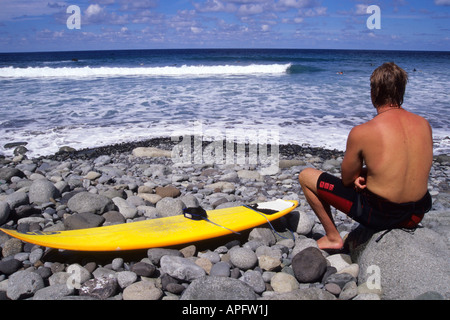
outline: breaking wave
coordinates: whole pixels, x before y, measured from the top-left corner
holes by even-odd
[[[195,66],[190,66],[184,65],[180,67],[176,66],[152,67],[137,67],[133,68],[127,67],[80,67],[76,68],[64,67],[57,68],[45,67],[39,67],[17,68],[10,67],[0,68],[0,78],[88,78],[107,77],[154,76],[168,76],[181,77],[186,76],[190,77],[195,76],[218,76],[222,75],[226,76],[235,75],[282,74],[286,74],[291,66],[290,64],[269,64],[265,65],[259,64],[254,64],[243,66],[223,65],[203,66],[205,65]]]

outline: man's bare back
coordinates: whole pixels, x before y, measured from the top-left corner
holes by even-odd
[[[432,165],[432,151],[433,145],[431,128],[428,122],[423,118],[407,111],[402,108],[387,108],[386,111],[382,111],[372,120],[355,128],[352,132],[353,137],[351,141],[355,141],[357,145],[352,147],[358,150],[368,169],[366,185],[370,191],[394,203],[403,203],[419,201],[427,191],[429,173]]]
[[[393,63],[385,63],[374,71],[371,77],[371,96],[372,102],[377,111],[377,116],[368,122],[353,128],[348,137],[347,147],[341,168],[342,179],[313,168],[308,168],[299,173],[299,180],[306,199],[324,227],[326,235],[317,241],[320,249],[340,249],[343,245],[343,241],[333,221],[331,206],[343,212],[363,225],[376,229],[413,228],[417,226],[432,206],[432,200],[428,188],[428,180],[433,158],[432,130],[429,124],[424,118],[404,110],[402,106],[408,77],[405,71]]]

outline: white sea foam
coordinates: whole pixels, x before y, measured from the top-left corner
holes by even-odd
[[[47,67],[39,67],[17,68],[10,67],[0,68],[0,78],[85,78],[108,77],[150,76],[200,76],[223,75],[244,75],[267,74],[285,74],[291,65],[289,64],[252,64],[250,65],[215,65],[211,66],[205,65],[190,66],[184,65],[180,67],[175,66],[153,67],[137,67],[133,68],[125,67],[80,67],[76,68],[70,67],[61,67],[57,68]]]

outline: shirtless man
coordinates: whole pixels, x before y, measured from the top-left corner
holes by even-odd
[[[433,144],[431,127],[425,119],[402,108],[404,94],[408,77],[406,72],[393,63],[386,63],[374,71],[371,80],[371,97],[378,114],[374,119],[352,129],[348,137],[347,148],[341,167],[342,179],[311,168],[303,170],[298,177],[307,200],[324,227],[326,235],[317,241],[320,249],[342,249],[343,241],[335,225],[331,214],[330,205],[345,213],[354,220],[372,229],[379,230],[397,228],[415,228],[431,208],[431,198],[427,186],[433,159]]]

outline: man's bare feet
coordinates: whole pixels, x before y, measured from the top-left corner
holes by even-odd
[[[326,250],[326,249],[339,250],[343,248],[344,244],[342,238],[334,239],[332,240],[327,237],[329,236],[325,236],[323,237],[317,241],[319,249]]]

